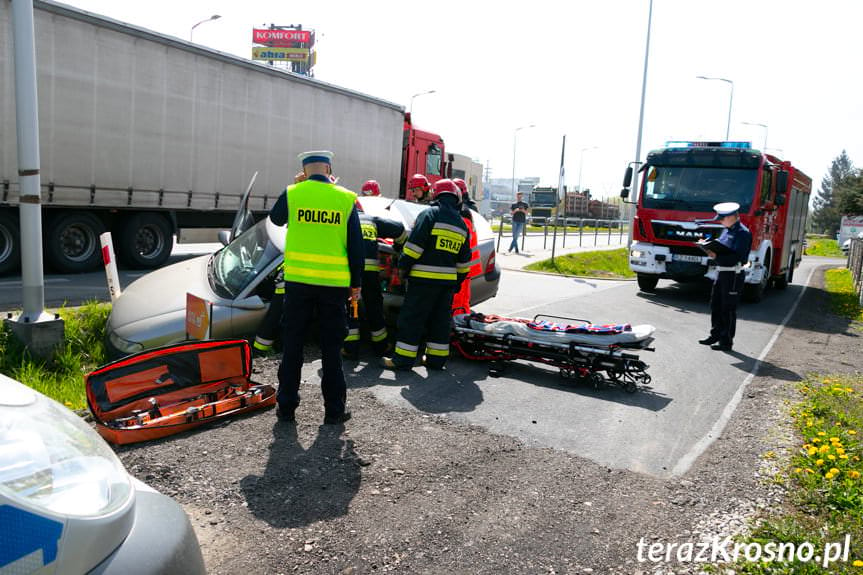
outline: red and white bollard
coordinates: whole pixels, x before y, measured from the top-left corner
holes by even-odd
[[[103,262],[105,267],[108,288],[111,298],[112,304],[121,294],[121,285],[119,279],[115,256],[113,248],[112,237],[110,232],[106,232],[100,235]]]

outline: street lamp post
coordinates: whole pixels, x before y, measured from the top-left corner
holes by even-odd
[[[221,15],[215,14],[208,18],[200,21],[193,25],[190,30],[190,42],[194,41],[193,40],[193,33],[196,27],[204,23],[221,18]]]
[[[725,141],[729,140],[731,114],[733,102],[733,98],[734,84],[731,80],[724,78],[715,77],[697,76],[697,79],[711,80],[715,80],[725,82],[730,85],[730,94],[729,103],[727,124]]]
[[[422,92],[412,95],[410,99],[409,109],[409,113],[412,114],[412,110],[413,100],[417,97],[430,94],[436,93],[436,90],[430,90],[428,91]]]
[[[598,149],[598,146],[593,146],[591,147],[587,147],[580,150],[579,174],[578,183],[578,192],[582,194],[582,178],[583,162],[584,152],[590,150]]]
[[[747,122],[742,122],[742,124],[754,126],[758,126],[764,128],[764,137],[762,150],[767,150],[766,142],[767,144],[768,125],[761,123]]]
[[[515,197],[515,177],[516,155],[516,137],[518,132],[523,129],[532,128],[536,126],[533,124],[517,127],[514,131],[513,140],[513,150],[512,173],[512,192],[513,200]]]

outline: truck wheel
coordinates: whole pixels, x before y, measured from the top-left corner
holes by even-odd
[[[51,221],[48,229],[45,249],[47,258],[53,269],[61,273],[79,273],[98,269],[101,262],[100,235],[106,231],[102,221],[92,214],[84,212],[63,213]]]
[[[656,275],[642,274],[637,274],[637,279],[638,285],[640,290],[649,293],[654,293],[659,279]]]
[[[20,229],[18,223],[18,218],[12,214],[7,212],[0,212],[0,274],[5,274],[14,272],[19,268],[20,260]]]
[[[792,253],[788,263],[788,266],[785,274],[781,277],[774,279],[773,283],[773,287],[779,290],[783,290],[787,288],[789,284],[793,282],[795,254]]]
[[[172,224],[162,214],[146,213],[137,213],[124,221],[119,235],[120,239],[119,250],[124,262],[132,268],[145,269],[152,269],[161,266],[169,257],[173,248]]]
[[[771,256],[769,252],[765,262],[765,272],[759,284],[745,284],[744,287],[743,297],[747,302],[756,303],[761,302],[770,281],[770,272],[772,261]]]

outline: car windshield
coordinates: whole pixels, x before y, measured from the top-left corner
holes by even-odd
[[[211,260],[211,282],[215,290],[220,296],[234,298],[271,263],[278,251],[269,241],[265,218],[243,233],[233,241],[215,254]]]
[[[733,202],[740,204],[742,213],[748,212],[755,196],[757,169],[718,168],[690,166],[657,166],[651,165],[647,167],[642,202],[644,208],[702,212],[710,212],[716,203]]]

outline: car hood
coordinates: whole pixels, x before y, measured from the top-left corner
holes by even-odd
[[[110,329],[126,331],[125,328],[143,320],[149,320],[185,310],[187,291],[210,301],[218,299],[212,291],[207,278],[207,266],[212,255],[205,255],[173,264],[148,273],[127,286],[113,303],[109,323]]]

